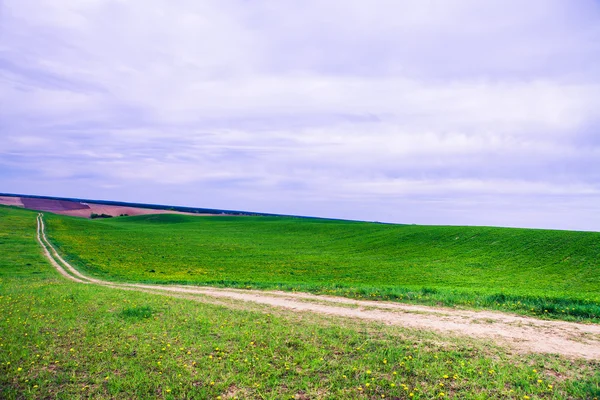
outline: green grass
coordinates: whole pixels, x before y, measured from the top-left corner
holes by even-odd
[[[488,343],[368,323],[323,317],[255,306],[248,310],[200,303],[190,300],[74,283],[59,276],[45,260],[35,239],[35,213],[0,207],[0,399],[56,398],[189,398],[214,399],[221,398],[276,399],[291,398],[354,399],[396,398],[401,399],[425,399],[447,397],[465,399],[509,398],[524,399],[526,395],[533,399],[596,398],[600,396],[600,365],[595,362],[575,361],[549,356],[511,354]]]
[[[421,303],[499,309],[564,319],[600,321],[600,233],[483,227],[418,226],[272,217],[198,217],[178,215],[155,215],[92,221],[53,215],[46,215],[49,237],[73,263],[86,272],[100,277],[123,281],[196,284],[308,291],[353,297],[393,300]]]

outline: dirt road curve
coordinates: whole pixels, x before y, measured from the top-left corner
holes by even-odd
[[[114,283],[85,276],[62,258],[48,240],[45,234],[43,215],[38,214],[37,239],[50,263],[65,277],[79,283],[99,285],[126,290],[150,291],[179,297],[183,295],[198,301],[208,301],[207,298],[223,298],[243,302],[251,302],[303,312],[313,312],[336,316],[375,321],[418,329],[425,329],[480,338],[492,339],[517,351],[526,352],[553,353],[570,357],[600,360],[600,325],[574,323],[561,321],[548,321],[491,311],[473,311],[373,301],[362,301],[336,297],[274,291],[258,291],[205,287]]]

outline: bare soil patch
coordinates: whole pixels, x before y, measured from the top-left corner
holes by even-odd
[[[75,201],[37,198],[19,197],[0,196],[0,204],[5,205],[22,207],[33,210],[50,212],[58,214],[87,218],[90,218],[92,213],[109,215],[114,217],[122,215],[134,216],[138,215],[159,214],[179,214],[200,216],[213,215],[211,214],[202,214],[182,212],[170,210],[135,207],[110,205],[87,202],[79,202]]]
[[[72,210],[88,210],[89,206],[83,203],[72,201],[50,199],[34,198],[22,197],[21,200],[25,208],[41,211],[47,211],[52,212],[59,213]]]
[[[20,197],[19,197],[0,196],[0,204],[10,206],[15,206],[22,207],[24,206],[22,202]]]
[[[125,214],[131,216],[153,214],[175,214],[198,215],[200,214],[187,213],[169,210],[164,210],[144,208],[98,204],[92,203],[84,203],[88,207],[87,209],[65,210],[57,213],[65,215],[90,218],[91,213],[110,215],[114,217]]]

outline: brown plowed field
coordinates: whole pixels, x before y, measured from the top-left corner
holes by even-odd
[[[25,208],[41,211],[56,212],[68,211],[75,210],[89,210],[90,208],[87,204],[71,201],[48,199],[30,198],[23,197],[21,200]]]
[[[18,206],[34,210],[50,212],[58,214],[80,217],[89,218],[92,213],[99,214],[104,214],[114,216],[119,216],[123,214],[130,216],[152,214],[175,214],[198,215],[210,215],[208,214],[201,214],[187,213],[175,211],[123,206],[109,205],[62,200],[19,197],[0,196],[0,205]]]
[[[4,205],[13,206],[23,207],[23,204],[20,197],[19,197],[0,196],[0,204]]]

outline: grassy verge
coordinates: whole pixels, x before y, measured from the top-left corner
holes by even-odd
[[[308,399],[397,398],[401,399],[460,398],[484,399],[491,398],[533,399],[596,398],[600,395],[600,364],[593,362],[565,360],[560,357],[510,354],[491,344],[386,326],[257,307],[247,310],[238,310],[186,300],[73,283],[59,277],[44,260],[34,238],[35,218],[33,213],[19,212],[0,218],[1,247],[0,260],[0,398],[217,398]]]
[[[220,217],[196,217],[165,215],[122,218],[106,221],[92,221],[47,215],[49,237],[73,263],[88,273],[105,279],[151,283],[201,284],[219,286],[302,291],[364,299],[376,299],[435,305],[495,309],[550,318],[595,322],[600,320],[600,233],[476,227],[444,227],[400,226],[338,221],[317,221],[286,218]]]

